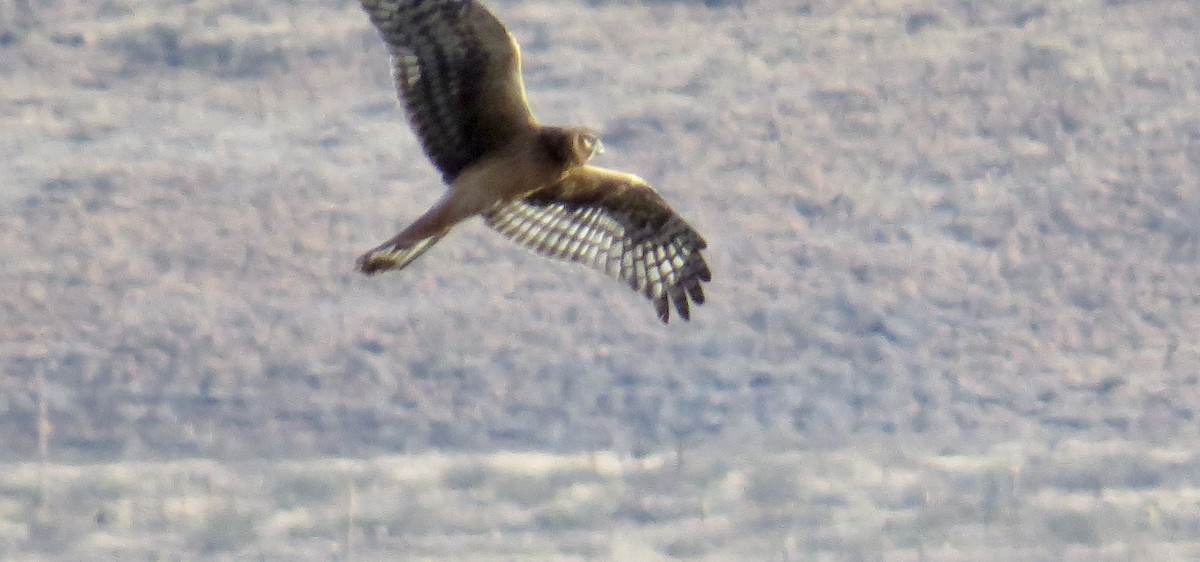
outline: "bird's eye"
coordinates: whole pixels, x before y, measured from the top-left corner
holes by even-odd
[[[593,152],[595,147],[595,139],[590,136],[585,136],[582,140],[583,148],[585,152],[589,154]]]

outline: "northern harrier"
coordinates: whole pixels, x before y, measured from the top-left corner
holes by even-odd
[[[705,302],[701,284],[710,280],[710,270],[701,254],[707,243],[645,181],[633,175],[587,165],[590,158],[604,149],[594,133],[586,128],[538,125],[527,103],[522,79],[519,46],[500,21],[477,0],[360,0],[390,50],[398,93],[415,133],[450,189],[433,207],[395,237],[358,258],[357,268],[367,275],[405,267],[441,239],[457,223],[480,214],[488,226],[545,256],[581,263],[621,280],[653,301],[659,319],[667,323],[672,304],[681,318],[689,319],[689,299],[697,305]]]

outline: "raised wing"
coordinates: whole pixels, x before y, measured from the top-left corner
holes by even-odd
[[[685,321],[690,318],[689,299],[697,305],[705,302],[701,283],[710,281],[711,273],[701,253],[707,243],[649,185],[636,176],[591,166],[582,166],[569,171],[559,181],[524,198],[501,206],[485,215],[486,223],[499,232],[545,256],[582,263],[624,282],[653,301],[660,321],[669,322],[671,304]]]
[[[411,124],[427,155],[441,172],[446,183],[451,183],[464,168],[534,127],[534,121],[526,100],[522,81],[519,47],[500,21],[483,4],[473,0],[360,0],[391,52],[397,89]]]

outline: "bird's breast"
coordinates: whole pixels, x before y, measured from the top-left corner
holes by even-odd
[[[484,158],[467,168],[456,178],[451,187],[456,199],[476,213],[492,208],[495,204],[520,197],[557,181],[563,172],[562,166],[553,162],[533,142],[522,142]]]

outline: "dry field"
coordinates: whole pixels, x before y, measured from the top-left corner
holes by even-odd
[[[1200,5],[1190,0],[979,1],[926,0],[491,0],[523,45],[528,96],[542,121],[591,124],[609,147],[599,163],[644,176],[708,237],[715,278],[692,322],[660,326],[645,300],[597,274],[528,254],[476,222],[455,233],[404,273],[368,279],[352,273],[353,258],[428,207],[441,189],[394,100],[384,49],[356,3],[326,1],[0,0],[0,558],[25,560],[130,559],[475,559],[1182,560],[1200,557],[1200,185]]]
[[[905,454],[887,448],[819,450],[791,445],[786,452],[771,448],[782,443],[738,443],[728,439],[720,445],[737,454],[652,454],[633,459],[606,453],[559,455],[544,453],[430,453],[357,459],[125,462],[39,466],[34,463],[8,465],[0,475],[0,549],[21,560],[585,560],[1029,560],[1033,561],[1192,560],[1200,555],[1199,487],[1186,477],[1200,471],[1200,453],[1124,441],[1002,444],[978,455]],[[41,486],[51,490],[39,504]]]

